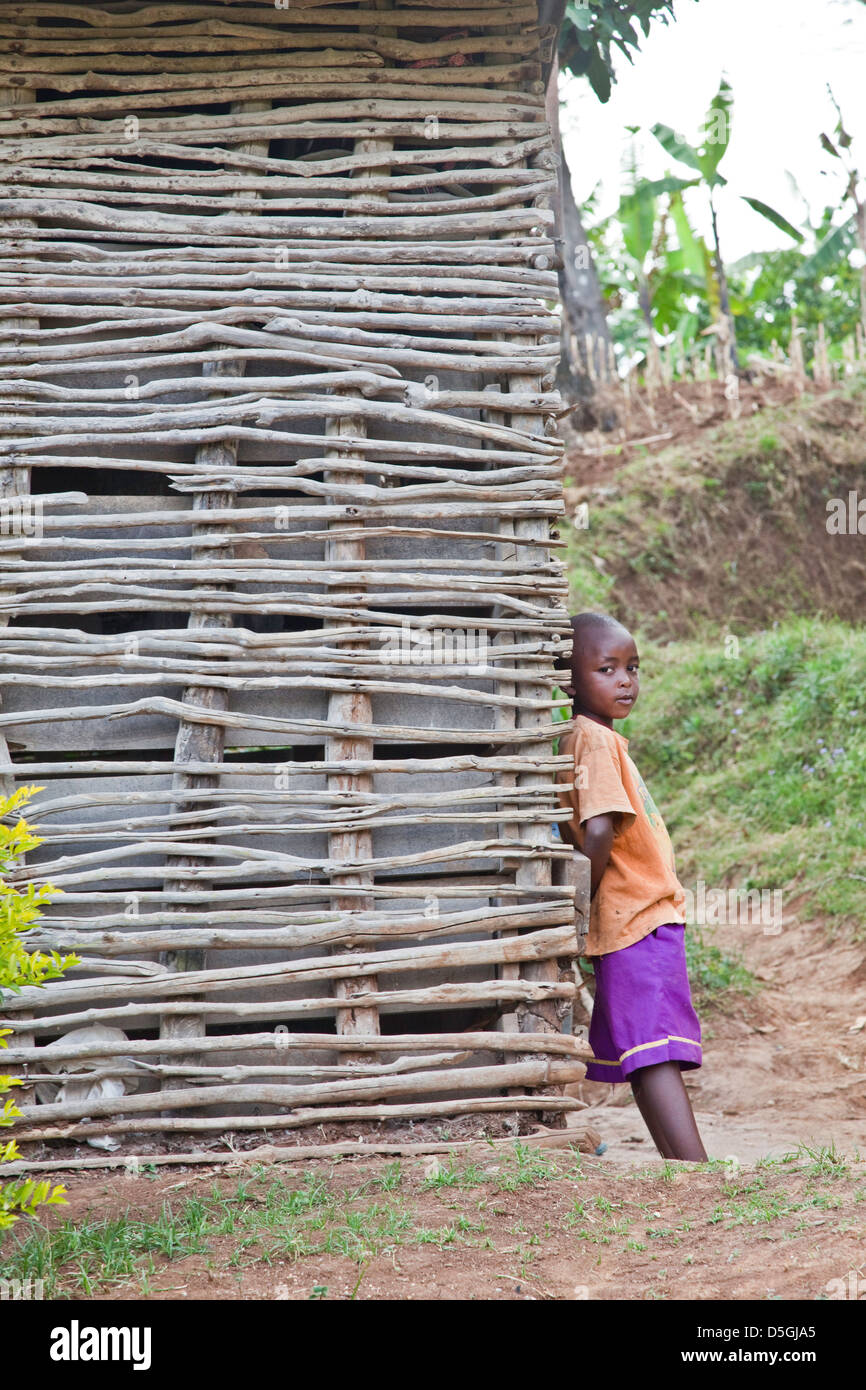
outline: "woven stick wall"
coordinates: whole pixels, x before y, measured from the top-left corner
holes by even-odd
[[[578,1104],[560,1089],[582,1075],[583,1046],[568,1031],[576,939],[571,857],[554,838],[552,658],[569,636],[562,565],[551,557],[549,528],[562,511],[554,374],[559,344],[551,210],[556,162],[546,124],[536,6],[405,4],[124,4],[7,3],[0,14],[3,190],[0,490],[3,494],[1,751],[9,777],[43,786],[31,814],[46,842],[16,876],[62,888],[30,944],[78,952],[83,962],[63,980],[4,1000],[2,1021],[17,1033],[3,1062],[27,1079],[20,1140],[203,1133],[535,1110],[557,1115]]]

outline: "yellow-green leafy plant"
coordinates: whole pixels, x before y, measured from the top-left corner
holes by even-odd
[[[7,990],[17,994],[23,986],[38,986],[61,975],[80,958],[73,955],[62,956],[57,952],[26,951],[21,935],[33,927],[41,915],[41,908],[58,891],[49,882],[38,887],[31,883],[21,890],[7,882],[6,876],[23,856],[42,842],[19,812],[42,787],[30,786],[21,788],[6,798],[0,797],[0,1002]],[[66,1188],[26,1178],[21,1181],[0,1185],[0,1235],[23,1215],[34,1216],[41,1205],[63,1203]],[[0,1127],[9,1127],[21,1113],[7,1094],[20,1080],[0,1074],[0,1097],[7,1096],[0,1109]],[[15,1141],[0,1142],[0,1164],[17,1159],[19,1154]],[[0,1030],[0,1047],[8,1046],[4,1038],[11,1030]]]

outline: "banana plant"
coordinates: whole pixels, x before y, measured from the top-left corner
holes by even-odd
[[[560,146],[559,186],[557,215],[563,242],[563,255],[559,273],[562,310],[562,353],[558,385],[569,399],[582,401],[590,412],[594,405],[599,406],[601,428],[611,428],[616,422],[614,411],[597,389],[599,374],[589,370],[590,355],[598,362],[606,362],[613,351],[607,309],[579,207],[574,198],[569,167]],[[570,75],[586,78],[600,103],[609,101],[616,76],[613,56],[618,53],[633,62],[653,24],[673,22],[674,0],[566,0],[558,33],[558,51],[548,88],[548,119],[558,146],[557,66]]]
[[[736,347],[736,334],[719,231],[717,192],[729,182],[718,169],[729,146],[734,93],[727,79],[722,77],[718,91],[711,101],[701,132],[700,145],[692,145],[665,123],[655,123],[651,132],[670,156],[694,171],[698,177],[691,182],[704,188],[708,196],[714,249],[714,269],[719,309],[719,320],[727,325],[725,349],[730,369],[737,370],[739,366]],[[802,233],[777,211],[759,199],[743,195],[746,202],[756,211],[799,243],[803,238]]]
[[[673,221],[679,246],[678,268],[692,277],[702,289],[712,323],[718,320],[720,305],[717,282],[714,272],[712,256],[704,238],[695,232],[689,221],[681,190],[672,194],[670,201],[670,215]]]
[[[691,228],[683,202],[683,191],[698,181],[669,175],[656,181],[638,178],[633,149],[630,164],[631,188],[620,200],[617,217],[637,293],[640,310],[649,335],[649,355],[655,359],[653,330],[676,337],[684,348],[694,340],[700,316],[685,305],[689,295],[702,295],[713,303],[714,280],[710,254],[705,242]],[[672,221],[676,235],[676,246],[670,244],[669,228]]]
[[[852,203],[855,210],[846,221],[832,230],[800,268],[798,278],[820,279],[852,250],[858,247],[866,255],[866,197],[861,193],[862,177],[848,153],[853,139],[845,128],[841,110],[829,86],[828,90],[838,116],[834,141],[824,132],[819,137],[824,151],[841,164],[846,176],[846,185],[840,206]],[[866,262],[860,270],[860,322],[866,332]]]
[[[618,218],[621,226],[625,250],[633,263],[639,306],[648,330],[651,344],[653,339],[652,294],[650,286],[647,261],[653,248],[656,233],[658,190],[646,181],[638,181],[634,153],[632,149],[630,192],[619,201]]]

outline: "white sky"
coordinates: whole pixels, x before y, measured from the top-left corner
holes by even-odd
[[[719,218],[723,252],[729,263],[753,251],[792,246],[791,239],[753,211],[738,195],[758,196],[800,227],[806,212],[784,171],[790,170],[810,204],[813,222],[826,204],[839,201],[845,183],[841,166],[819,147],[821,130],[832,136],[837,117],[826,90],[829,80],[854,140],[850,153],[866,177],[866,4],[858,0],[677,0],[675,22],[666,27],[655,23],[632,66],[620,55],[616,65],[618,78],[608,105],[599,104],[586,80],[562,77],[560,87],[562,136],[578,204],[601,182],[601,215],[615,210],[621,191],[621,163],[631,138],[625,127],[638,124],[638,168],[648,178],[662,177],[666,172],[689,173],[670,159],[649,131],[654,122],[665,122],[696,145],[707,107],[724,72],[732,86],[734,98],[731,142],[720,169],[730,183],[719,195]],[[693,225],[706,236],[710,233],[704,195],[692,189],[685,195]]]

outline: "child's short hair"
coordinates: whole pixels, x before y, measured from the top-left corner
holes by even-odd
[[[570,617],[570,621],[572,629],[573,645],[572,654],[569,658],[563,653],[558,654],[554,661],[554,669],[558,671],[571,672],[574,652],[578,649],[582,641],[590,631],[597,629],[621,629],[622,625],[619,621],[609,615],[591,611],[587,611]]]

